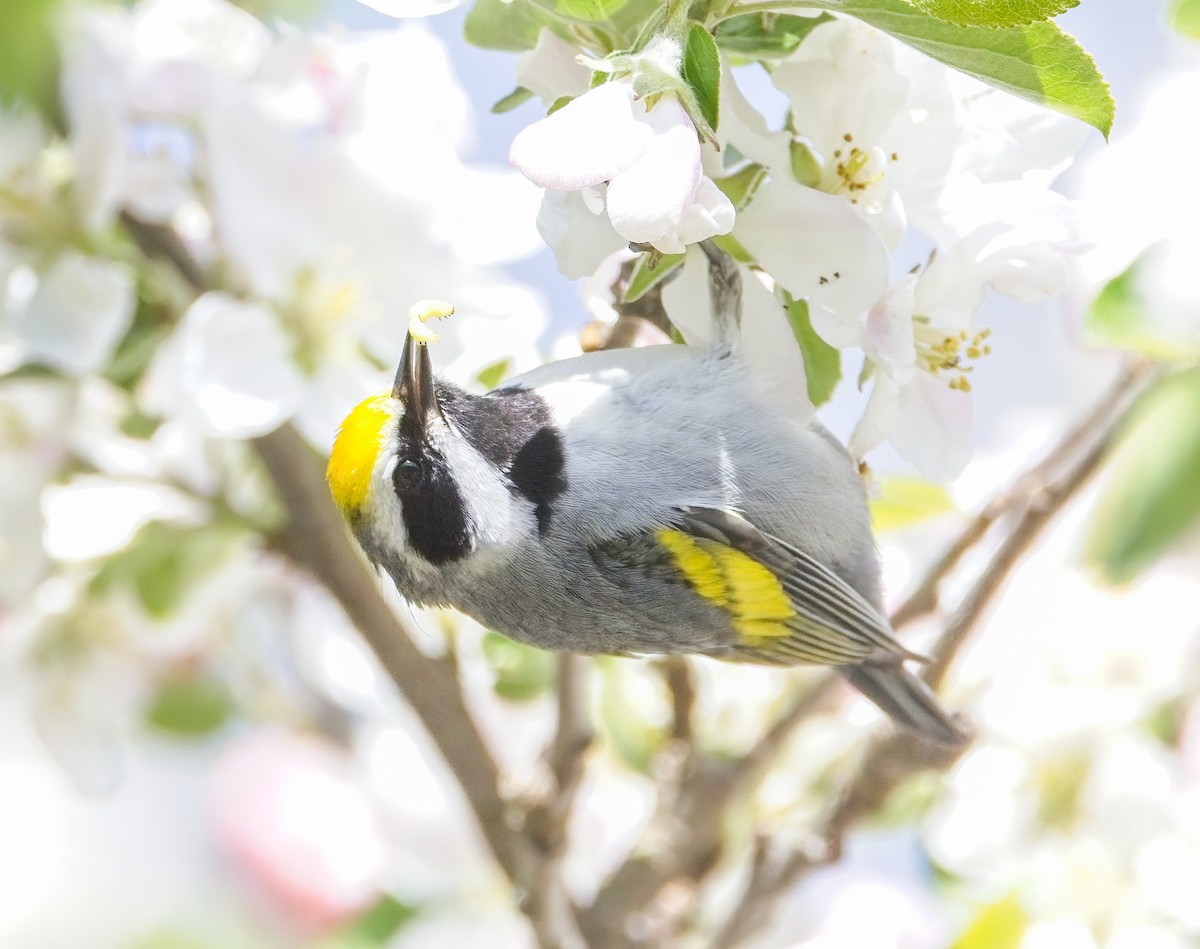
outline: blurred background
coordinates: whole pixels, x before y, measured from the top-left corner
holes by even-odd
[[[0,946],[16,949],[257,949],[261,947],[526,947],[532,939],[437,750],[329,594],[270,548],[281,510],[243,441],[288,420],[319,451],[349,407],[388,380],[409,300],[448,296],[460,306],[437,356],[447,376],[477,385],[576,350],[589,313],[579,285],[562,277],[533,226],[541,192],[506,167],[512,136],[542,114],[536,101],[500,115],[488,110],[514,86],[514,57],[463,42],[465,8],[400,22],[350,0],[283,5],[155,2],[76,7],[57,36],[68,141],[27,110],[0,112],[0,471]],[[1037,306],[989,298],[978,321],[993,330],[993,352],[975,371],[974,461],[952,485],[926,485],[886,450],[871,459],[883,484],[878,527],[887,586],[897,604],[975,511],[1053,447],[1107,387],[1130,352],[1166,365],[1100,477],[1077,494],[1009,577],[949,678],[946,700],[978,724],[978,741],[947,773],[913,780],[849,839],[843,860],[785,893],[775,920],[746,945],[822,949],[1175,949],[1200,944],[1200,510],[1200,296],[1194,287],[1200,59],[1158,6],[1087,0],[1057,21],[1097,59],[1119,107],[1110,144],[1094,133],[1058,186],[1079,203],[1084,244],[1067,295]],[[587,699],[598,733],[573,816],[564,873],[571,892],[586,900],[650,821],[670,699],[650,662],[595,660]],[[470,707],[517,794],[531,782],[554,723],[554,660],[446,614],[418,613],[422,650],[436,654],[453,642]],[[757,792],[731,816],[731,844],[745,847],[752,822],[795,840],[830,800],[878,714],[850,696],[806,721]],[[697,732],[712,750],[742,752],[807,676],[695,662]],[[122,214],[152,221],[164,206],[200,261],[216,233],[246,282],[244,295],[196,294],[186,274],[140,255]],[[133,104],[151,116],[199,100],[223,103],[214,192],[195,194],[186,170],[202,157],[170,121],[122,125]],[[1,49],[36,96],[43,3],[9,0]],[[847,381],[821,417],[845,438],[863,406]],[[738,81],[769,113],[773,88],[749,68]],[[255,105],[278,121],[278,135],[238,103],[252,70]],[[271,298],[298,350],[289,350],[255,298]],[[733,867],[715,880],[714,915],[740,878]],[[117,166],[131,134],[140,161]],[[297,259],[324,261],[296,277]]]

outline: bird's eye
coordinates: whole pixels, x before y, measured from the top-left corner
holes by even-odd
[[[400,492],[411,492],[421,485],[425,476],[424,466],[417,460],[410,458],[403,458],[398,461],[393,473],[393,480],[396,490]]]

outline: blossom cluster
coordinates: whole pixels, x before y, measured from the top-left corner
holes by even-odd
[[[558,109],[521,132],[512,143],[511,162],[546,190],[538,222],[564,273],[574,278],[607,272],[610,260],[631,258],[630,244],[672,256],[704,238],[716,238],[764,280],[778,302],[763,318],[782,322],[787,301],[805,301],[812,326],[826,345],[863,352],[872,393],[849,446],[858,458],[885,440],[928,476],[954,476],[968,459],[972,363],[989,351],[988,331],[972,326],[975,314],[989,289],[1029,303],[1063,290],[1069,257],[1077,248],[1070,206],[1050,186],[1087,134],[1083,124],[984,85],[853,19],[829,19],[814,26],[793,54],[772,66],[769,79],[786,100],[786,121],[775,128],[741,91],[730,60],[722,54],[718,119],[714,132],[688,103],[687,91],[660,78],[678,66],[652,41],[641,55],[590,60],[546,28],[518,65],[519,82]],[[677,293],[668,313],[684,332],[704,306],[704,297]],[[595,70],[608,81],[586,88]],[[803,399],[802,378],[792,394]]]
[[[465,163],[475,119],[441,42],[420,25],[353,34],[274,27],[224,0],[149,0],[132,5],[73,5],[60,22],[62,124],[18,106],[0,108],[0,465],[6,479],[0,514],[0,669],[37,736],[77,789],[91,795],[110,794],[128,777],[128,750],[146,725],[165,734],[208,735],[233,714],[305,728],[324,714],[312,701],[334,652],[367,666],[346,619],[316,582],[263,553],[281,512],[246,443],[290,422],[316,451],[326,451],[345,409],[390,379],[413,298],[448,294],[461,306],[438,348],[442,368],[462,380],[533,366],[546,320],[542,298],[504,273],[503,264],[535,253],[537,189],[514,170]],[[219,779],[214,832],[242,866],[305,923],[324,931],[362,910],[379,894],[381,833],[372,803],[350,778],[346,750],[265,729],[259,752],[295,759],[272,784],[231,753]],[[279,812],[283,791],[325,801],[347,819],[342,829],[315,830],[303,811]],[[421,97],[397,95],[395,89],[419,86]],[[368,667],[365,689],[379,714]]]

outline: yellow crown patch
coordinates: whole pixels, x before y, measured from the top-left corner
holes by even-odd
[[[327,468],[327,479],[333,498],[345,517],[351,518],[359,512],[368,498],[374,466],[383,441],[383,428],[394,415],[389,411],[390,393],[385,392],[367,398],[357,405],[346,417],[336,435]]]

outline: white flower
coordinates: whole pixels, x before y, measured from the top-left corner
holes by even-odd
[[[426,17],[448,11],[462,5],[467,0],[358,0],[363,4],[382,13],[399,18]]]
[[[252,437],[270,431],[289,418],[301,398],[303,382],[293,357],[293,346],[274,314],[260,304],[241,302],[221,293],[206,293],[187,310],[171,338],[160,347],[143,383],[142,402],[146,409],[157,414],[185,417],[207,435],[237,438]]]
[[[18,339],[25,360],[45,364],[72,376],[102,369],[131,324],[134,307],[133,277],[126,266],[66,250],[37,281],[37,288],[26,305],[13,315],[13,331]]]
[[[518,84],[538,96],[547,109],[563,96],[580,97],[589,90],[591,71],[577,60],[577,49],[563,40],[550,30],[541,28],[535,47],[519,55],[517,60],[516,73]]]
[[[814,327],[833,346],[862,345],[861,326],[864,314],[883,293],[887,284],[887,249],[873,230],[844,200],[780,177],[761,186],[749,207],[740,212],[734,235],[765,269],[794,298],[808,300]]]
[[[1196,264],[1200,257],[1200,237],[1194,224],[1200,216],[1200,178],[1191,173],[1177,173],[1171,157],[1196,155],[1200,149],[1200,123],[1183,118],[1200,94],[1200,70],[1164,75],[1149,92],[1142,112],[1135,122],[1120,125],[1125,133],[1087,163],[1081,177],[1081,231],[1090,248],[1080,261],[1081,273],[1092,294],[1136,262],[1132,290],[1150,303],[1141,315],[1141,334],[1163,354],[1194,356],[1200,349],[1200,282],[1196,278]]]
[[[515,136],[509,160],[533,182],[552,191],[576,191],[609,183],[605,195],[606,211],[615,231],[626,241],[650,244],[667,253],[680,253],[685,244],[730,231],[735,216],[731,202],[710,182],[702,187],[701,147],[695,127],[678,100],[666,95],[649,110],[628,81],[615,80],[596,87]]]
[[[628,246],[611,226],[604,212],[603,199],[596,188],[567,192],[546,192],[537,217],[538,230],[548,246],[553,249],[560,272],[571,280],[592,276],[602,262]]]
[[[387,856],[386,840],[378,814],[369,796],[353,781],[351,764],[333,743],[276,729],[261,729],[225,749],[215,771],[211,790],[213,822],[217,837],[251,879],[279,903],[281,909],[312,926],[330,928],[361,912],[377,895]]]
[[[850,438],[849,451],[858,458],[886,439],[898,453],[932,479],[943,480],[956,476],[969,460],[971,415],[969,372],[973,361],[989,353],[988,331],[973,332],[970,322],[987,285],[955,252],[937,256],[920,274],[908,274],[895,283],[869,311],[865,324],[863,346],[875,368],[873,388],[864,414]],[[971,297],[969,306],[962,303],[964,297]]]
[[[0,604],[10,607],[20,603],[32,590],[48,565],[42,541],[44,520],[39,500],[41,493],[67,455],[66,433],[76,412],[73,386],[54,376],[10,379],[0,389],[0,478],[6,488],[0,496]]]
[[[890,248],[897,247],[912,217],[931,206],[950,169],[959,135],[956,111],[946,76],[950,70],[883,33],[854,20],[836,20],[817,27],[793,57],[772,72],[772,82],[790,99],[794,131],[811,150],[820,174],[815,186],[854,205]]]

